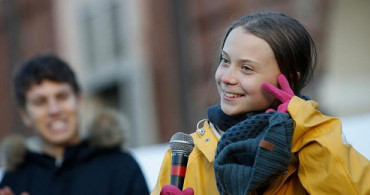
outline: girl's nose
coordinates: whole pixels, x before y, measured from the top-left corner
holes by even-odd
[[[233,69],[235,68],[230,67],[226,70],[225,71],[222,76],[222,82],[226,84],[234,85],[237,84],[237,71]]]

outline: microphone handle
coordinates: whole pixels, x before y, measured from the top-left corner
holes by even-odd
[[[181,190],[182,190],[184,182],[186,170],[188,159],[189,158],[182,153],[172,153],[172,160],[171,177],[171,181],[170,179],[171,184],[176,186]]]

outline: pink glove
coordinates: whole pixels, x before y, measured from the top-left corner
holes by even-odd
[[[290,101],[294,95],[294,93],[290,86],[289,87],[289,83],[286,78],[283,74],[279,74],[278,77],[278,83],[281,89],[280,89],[269,83],[264,82],[262,85],[262,88],[267,92],[272,95],[280,101],[282,103],[278,106],[277,111],[280,112],[287,113],[287,108]],[[274,110],[273,109],[269,109],[265,112],[269,112]]]
[[[172,185],[164,185],[161,190],[160,195],[194,195],[194,191],[191,187],[187,188],[183,191],[179,190],[176,186]]]

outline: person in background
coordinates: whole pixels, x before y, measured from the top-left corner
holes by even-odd
[[[123,141],[123,130],[117,117],[111,112],[103,112],[97,115],[87,130],[86,137],[82,137],[79,132],[79,112],[82,101],[81,91],[74,72],[66,62],[54,55],[47,54],[36,56],[26,61],[14,75],[13,88],[22,119],[25,125],[36,132],[34,137],[26,138],[19,136],[9,136],[2,143],[2,157],[5,167],[5,173],[0,185],[0,195],[8,194],[57,195],[67,194],[71,195],[92,194],[100,195],[105,194],[115,195],[130,194],[150,194],[142,172],[138,164],[132,156],[121,149]]]
[[[281,13],[261,12],[245,16],[234,22],[228,30],[221,46],[219,62],[215,76],[216,83],[220,97],[220,104],[207,108],[208,119],[203,121],[203,126],[198,126],[196,132],[192,134],[195,146],[189,157],[184,184],[184,192],[170,184],[171,166],[171,151],[166,152],[157,182],[152,194],[215,194],[360,194],[370,194],[370,162],[352,147],[342,141],[341,123],[339,119],[322,114],[318,109],[318,104],[301,94],[301,90],[311,81],[316,62],[316,50],[312,38],[303,26],[296,20]]]

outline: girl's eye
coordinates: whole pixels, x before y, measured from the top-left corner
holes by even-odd
[[[252,71],[252,70],[249,66],[245,65],[242,66],[242,71],[247,72]]]
[[[220,63],[229,63],[229,62],[226,58],[222,57],[221,58]]]

